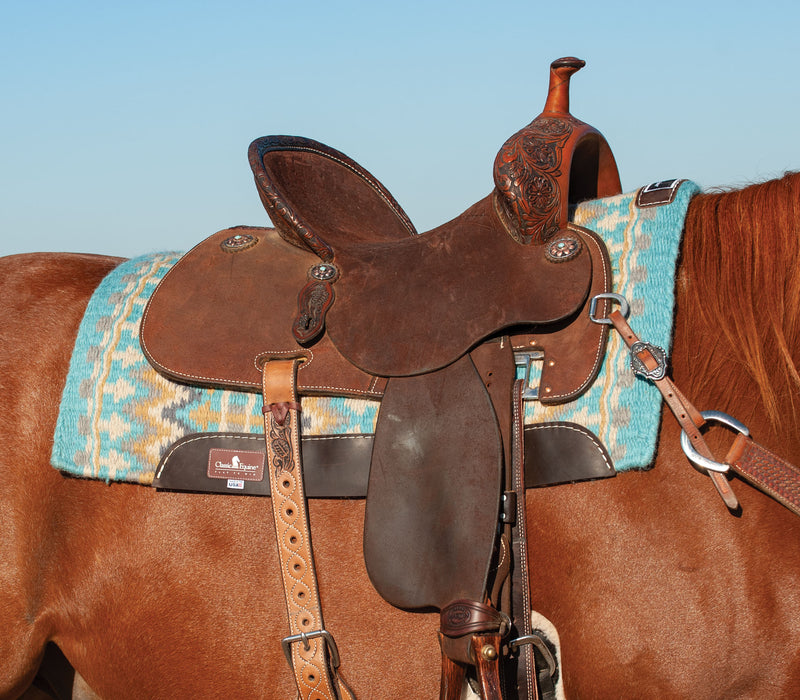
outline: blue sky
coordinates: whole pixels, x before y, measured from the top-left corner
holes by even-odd
[[[761,181],[800,167],[797,29],[800,24],[800,3],[792,2],[524,2],[485,3],[274,2],[12,2],[0,0],[0,254],[39,250],[92,252],[130,256],[158,250],[184,250],[219,229],[238,224],[268,225],[245,158],[249,142],[262,135],[284,133],[314,137],[352,156],[386,184],[422,232],[456,215],[492,189],[492,159],[505,139],[536,116],[543,106],[550,60],[572,54],[588,61],[572,81],[572,113],[602,130],[614,150],[626,191],[660,178],[687,177],[706,187]]]

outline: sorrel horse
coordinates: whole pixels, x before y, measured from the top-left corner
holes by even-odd
[[[34,254],[0,260],[2,287],[0,378],[4,408],[0,417],[0,698],[15,698],[30,685],[48,640],[55,643],[92,688],[104,698],[294,698],[293,682],[279,645],[285,624],[273,530],[264,499],[157,493],[146,487],[65,478],[48,465],[59,400],[77,327],[91,292],[118,259],[90,255]],[[553,621],[561,636],[566,691],[570,698],[771,698],[800,696],[800,519],[773,500],[734,478],[732,484],[743,506],[738,517],[728,513],[706,477],[693,469],[680,450],[675,421],[665,414],[655,468],[606,480],[527,491],[533,607]],[[733,192],[697,195],[689,208],[677,286],[678,311],[672,360],[673,378],[699,407],[726,411],[746,423],[757,440],[793,463],[800,463],[798,400],[800,396],[800,174]],[[327,625],[336,631],[346,678],[359,698],[434,698],[439,690],[438,616],[404,612],[387,605],[371,587],[360,555],[364,501],[313,501],[309,508]],[[715,429],[709,440],[720,445],[731,439],[724,429]]]

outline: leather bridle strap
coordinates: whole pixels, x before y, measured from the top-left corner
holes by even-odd
[[[315,571],[304,488],[300,450],[300,408],[296,391],[296,372],[302,358],[267,360],[262,367],[263,406],[266,447],[272,506],[290,633],[283,641],[284,652],[292,669],[300,700],[336,700],[355,697],[337,673],[338,651],[332,636],[324,627]]]

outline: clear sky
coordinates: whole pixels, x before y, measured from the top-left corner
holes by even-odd
[[[341,150],[369,169],[389,188],[422,232],[454,216],[492,189],[492,158],[507,137],[538,115],[543,105],[550,61],[574,54],[588,63],[572,80],[572,113],[603,131],[615,152],[625,190],[669,177],[689,177],[704,187],[746,184],[800,169],[798,57],[800,5],[797,1],[543,2],[317,2],[206,2],[200,1],[72,2],[0,0],[0,254],[40,250],[93,252],[129,256],[159,250],[185,250],[216,230],[238,224],[268,225],[245,158],[250,140],[268,134],[294,134],[315,138]]]

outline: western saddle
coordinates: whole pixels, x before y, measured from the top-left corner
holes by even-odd
[[[141,343],[148,360],[166,377],[182,383],[263,392],[267,471],[285,587],[290,633],[282,642],[302,699],[353,697],[337,673],[338,655],[333,637],[324,627],[311,549],[299,428],[300,395],[334,395],[382,398],[368,468],[363,556],[375,589],[391,604],[409,610],[434,608],[441,611],[442,698],[459,698],[467,669],[475,666],[483,698],[535,697],[536,673],[526,589],[522,401],[532,390],[516,378],[518,360],[544,359],[538,397],[545,404],[567,401],[584,392],[599,369],[608,330],[588,320],[589,298],[610,288],[607,251],[595,233],[568,223],[569,207],[580,200],[618,194],[621,186],[613,154],[600,132],[569,115],[569,79],[585,62],[566,57],[551,64],[549,92],[543,113],[505,143],[494,161],[494,191],[452,221],[420,235],[395,199],[368,171],[338,151],[305,137],[269,136],[252,142],[248,155],[259,193],[276,229],[240,227],[216,233],[193,249],[168,273],[149,302],[142,324]]]

